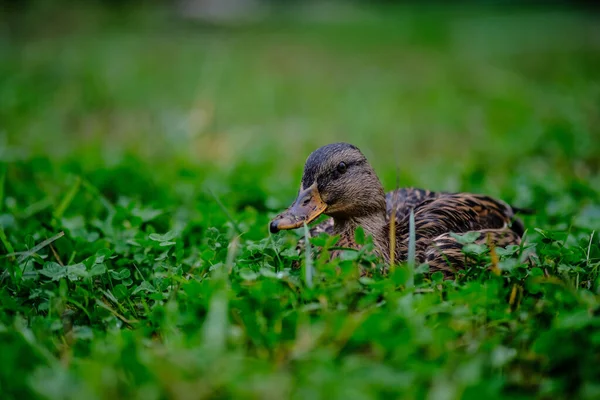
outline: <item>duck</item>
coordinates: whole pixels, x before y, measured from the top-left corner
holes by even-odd
[[[408,258],[411,213],[414,219],[415,249],[415,261],[420,264],[429,264],[430,272],[442,271],[446,277],[468,266],[469,260],[463,251],[463,244],[458,235],[474,232],[474,243],[500,247],[511,245],[520,245],[524,232],[524,224],[515,216],[519,212],[530,212],[512,206],[501,200],[483,194],[439,192],[416,188],[402,188],[386,193],[377,175],[362,152],[354,145],[347,143],[332,143],[319,148],[311,153],[306,160],[297,197],[290,206],[271,220],[269,226],[270,233],[299,228],[314,221],[323,214],[329,218],[311,229],[311,236],[322,232],[339,236],[337,248],[360,249],[355,239],[355,232],[358,227],[362,228],[366,235],[372,236],[376,253],[386,262],[406,262]],[[332,257],[339,256],[340,251],[332,251]],[[392,228],[396,235],[389,235]]]

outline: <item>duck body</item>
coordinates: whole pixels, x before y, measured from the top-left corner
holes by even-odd
[[[307,158],[298,198],[288,209],[273,219],[270,226],[272,233],[284,229],[294,229],[309,223],[323,213],[332,217],[311,229],[313,234],[324,232],[340,236],[339,247],[358,248],[354,238],[356,228],[361,226],[367,234],[372,235],[377,252],[386,262],[390,262],[392,251],[396,262],[407,261],[411,210],[414,215],[416,262],[429,264],[431,269],[449,273],[465,266],[468,262],[462,251],[463,246],[451,233],[463,234],[469,232],[479,232],[474,243],[486,243],[502,247],[512,244],[519,244],[523,233],[523,224],[514,216],[517,210],[502,201],[488,196],[468,193],[456,193],[436,192],[414,188],[402,188],[385,194],[380,181],[362,153],[355,146],[344,143],[336,143],[319,148]],[[390,229],[395,231],[395,244],[391,250]]]

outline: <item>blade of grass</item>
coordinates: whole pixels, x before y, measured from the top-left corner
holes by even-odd
[[[101,299],[96,298],[95,301],[96,305],[97,305],[102,308],[105,309],[118,318],[130,327],[131,327],[139,321],[135,320],[130,320],[113,309],[105,299],[104,297],[101,301]]]
[[[226,258],[226,264],[225,264],[228,274],[231,274],[232,271],[235,258],[239,244],[239,236],[235,236],[228,246],[228,250]]]
[[[59,205],[54,212],[54,217],[59,220],[63,215],[66,210],[72,202],[79,190],[81,185],[81,178],[77,176],[75,182],[70,189],[65,195]]]
[[[409,218],[409,241],[408,248],[407,267],[409,270],[409,278],[407,282],[407,287],[414,287],[414,276],[416,253],[416,244],[415,221],[414,210],[411,211]]]
[[[35,246],[30,250],[21,255],[17,261],[19,263],[23,262],[25,260],[29,257],[50,244],[64,236],[64,232],[61,231],[61,232],[54,236],[48,239],[47,239]]]
[[[14,258],[14,249],[12,245],[8,240],[3,228],[1,226],[0,228],[0,240],[5,248],[8,254],[10,259],[13,260]]]
[[[237,233],[241,235],[243,233],[239,227],[237,223],[231,214],[224,205],[216,194],[210,189],[208,189],[209,192],[219,206],[232,224],[233,227]]]
[[[396,241],[396,214],[397,202],[399,186],[399,167],[397,167],[396,176],[396,187],[394,192],[392,196],[392,202],[390,219],[389,230],[389,247],[390,255],[389,253],[390,265],[390,271],[392,271],[395,265]]]
[[[390,217],[389,232],[389,257],[390,261],[389,266],[391,272],[394,267],[395,263],[395,259],[396,237],[396,224],[395,211],[393,210]]]
[[[22,218],[30,218],[44,210],[53,206],[53,201],[49,198],[45,198],[41,200],[30,205],[24,210],[20,216]]]
[[[273,239],[273,235],[272,235],[269,230],[269,239],[275,253],[276,257],[278,261],[278,264],[276,268],[276,272],[280,272],[279,271],[283,265],[283,264],[280,257],[278,249],[276,246],[275,242]]]
[[[223,353],[226,350],[227,340],[229,300],[228,298],[229,282],[228,276],[232,270],[239,243],[239,237],[235,236],[228,246],[228,250],[224,267],[215,271],[215,290],[210,299],[207,316],[202,328],[202,335],[206,353],[209,358],[213,358]]]
[[[313,289],[313,267],[312,250],[310,242],[310,233],[308,227],[306,223],[304,223],[304,232],[306,244],[305,253],[305,280],[307,287]]]
[[[202,336],[205,347],[207,357],[215,357],[223,353],[226,348],[226,344],[228,324],[228,309],[229,307],[227,293],[223,287],[214,293],[211,297],[206,318],[202,327]]]
[[[0,240],[3,244],[6,249],[8,254],[6,257],[11,261],[15,261],[14,249],[6,236],[4,230],[0,225]],[[9,275],[9,273],[14,282],[15,276],[15,267],[12,262],[8,262],[8,267],[3,273],[0,277],[0,282],[4,281],[4,279]]]
[[[594,238],[595,231],[592,231],[589,242],[586,257],[586,264],[589,266],[590,255],[591,247],[593,240],[593,236]]]
[[[7,170],[5,165],[1,165],[3,166],[0,166],[0,211],[4,210],[3,209],[4,203],[4,192],[5,186],[6,172]]]
[[[59,264],[60,265],[64,267],[64,264],[60,258],[60,257],[56,251],[54,247],[55,246],[50,245],[50,249],[53,254],[53,255]]]
[[[88,192],[98,198],[103,205],[108,211],[112,215],[115,211],[115,209],[111,202],[100,192],[98,188],[97,188],[88,181],[82,178],[81,184]]]
[[[489,250],[490,251],[491,265],[490,269],[495,275],[499,276],[501,275],[501,271],[499,267],[499,258],[497,253],[495,244],[492,239],[490,234],[488,234],[486,239]]]

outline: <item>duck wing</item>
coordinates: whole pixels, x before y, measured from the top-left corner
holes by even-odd
[[[423,202],[433,200],[447,194],[442,192],[434,192],[427,190],[416,188],[402,188],[388,192],[386,195],[387,217],[389,219],[395,209],[396,216],[396,220],[400,221],[409,215],[411,210],[418,206]]]
[[[402,188],[386,193],[387,212],[388,220],[394,209],[396,213],[397,245],[397,260],[407,259],[410,211],[414,209],[417,258],[419,262],[427,262],[433,270],[441,270],[448,273],[465,265],[465,256],[462,252],[463,245],[451,236],[448,232],[461,233],[479,231],[480,235],[476,243],[490,240],[497,246],[504,247],[509,244],[518,244],[523,233],[523,224],[515,217],[515,213],[520,211],[499,200],[481,194],[436,192],[414,188]],[[334,235],[333,219],[329,218],[312,227],[310,231],[311,237],[323,233]],[[300,238],[296,248],[300,253],[305,247],[304,238]]]
[[[425,238],[432,238],[448,232],[461,233],[486,229],[501,229],[511,226],[515,213],[512,207],[502,201],[483,195],[464,193],[442,193],[437,198],[427,199],[414,208],[415,226],[416,239]],[[398,235],[408,237],[409,225],[409,215],[398,222]]]
[[[522,224],[515,219],[515,210],[510,206],[502,201],[483,195],[464,193],[444,193],[433,199],[426,200],[414,208],[415,242],[416,255],[419,262],[430,262],[430,266],[434,269],[448,270],[441,266],[464,267],[464,256],[462,252],[462,245],[448,233],[463,233],[475,231],[480,232],[479,241],[491,240],[496,246],[505,246],[509,244],[519,244],[522,233]],[[400,221],[397,226],[397,235],[399,239],[397,247],[397,254],[400,259],[405,259],[408,249],[408,241],[410,225],[409,215]]]

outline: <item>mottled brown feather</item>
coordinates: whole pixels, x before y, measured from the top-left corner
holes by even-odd
[[[516,221],[512,207],[503,202],[484,195],[461,193],[434,192],[416,188],[402,188],[386,193],[387,219],[388,223],[393,209],[395,210],[398,242],[396,256],[398,261],[406,261],[408,250],[409,220],[411,210],[414,210],[415,218],[416,248],[417,262],[429,264],[432,271],[439,270],[447,274],[453,273],[456,269],[464,267],[468,261],[462,251],[463,245],[450,235],[449,232],[462,233],[473,231],[480,231],[481,235],[474,243],[484,243],[489,237],[496,246],[504,247],[510,244],[520,244],[520,233],[510,229],[511,224]],[[329,218],[310,229],[311,237],[324,233],[334,235],[334,218]],[[340,236],[337,247],[357,248],[354,238],[348,231]],[[300,253],[305,247],[305,239],[299,239],[297,249]],[[384,234],[389,231],[389,225],[386,225]]]
[[[423,252],[433,238],[449,232],[462,233],[487,229],[505,229],[510,225],[514,215],[511,207],[502,202],[486,196],[464,193],[445,193],[435,198],[426,200],[414,207],[416,248],[417,256]],[[400,260],[405,259],[408,249],[409,215],[398,222],[397,231],[397,236],[399,240],[396,253],[396,257]],[[385,230],[389,231],[389,227],[385,226]]]
[[[465,193],[434,192],[413,188],[404,188],[385,194],[377,175],[358,148],[346,143],[334,143],[315,150],[307,159],[304,170],[301,188],[316,187],[319,201],[326,205],[322,213],[332,217],[310,229],[312,237],[324,233],[341,235],[337,245],[341,247],[358,248],[354,236],[355,230],[359,225],[372,237],[377,252],[388,264],[392,253],[396,262],[406,261],[408,252],[411,210],[414,215],[416,261],[429,263],[432,270],[439,270],[449,273],[455,269],[464,267],[468,262],[462,251],[463,245],[449,233],[480,232],[477,241],[489,243],[493,246],[505,246],[509,244],[519,244],[524,230],[523,224],[515,216],[515,209],[503,202],[484,195]],[[299,206],[295,204],[271,222],[270,229],[277,231],[278,227],[286,229],[287,213],[296,218],[308,218]],[[390,252],[390,215],[395,215],[395,248]],[[300,250],[305,246],[302,239],[298,246]]]

